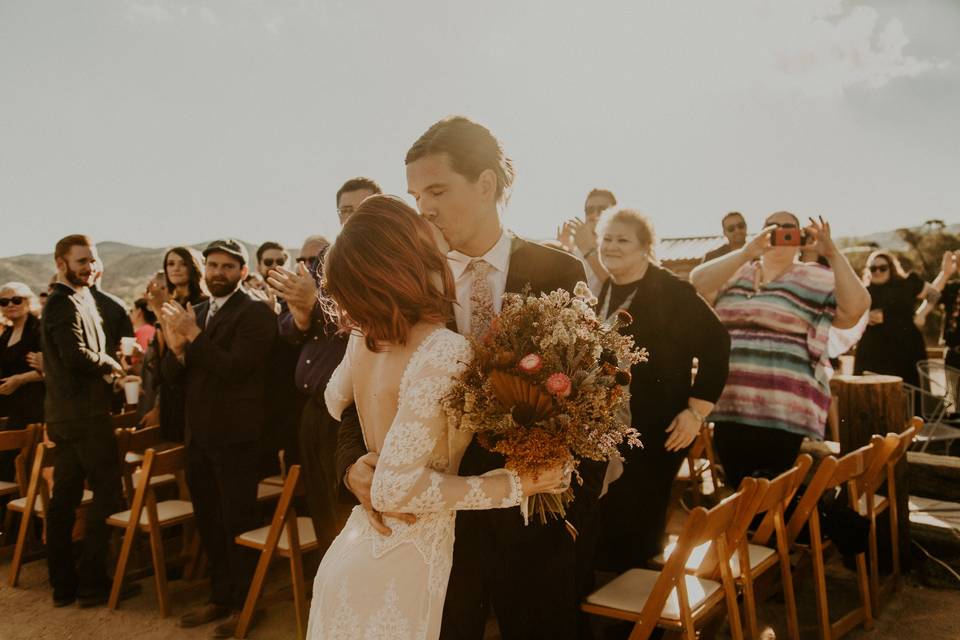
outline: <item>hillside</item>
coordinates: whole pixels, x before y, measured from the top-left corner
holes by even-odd
[[[162,261],[166,248],[147,248],[116,242],[103,242],[97,244],[98,253],[104,265],[103,289],[120,297],[130,303],[142,295],[146,283],[154,272],[162,268]],[[19,281],[28,284],[36,293],[45,290],[50,279],[55,272],[53,254],[27,254],[0,259],[0,284],[11,281]],[[257,246],[244,242],[253,260]],[[192,245],[200,251],[208,242]]]

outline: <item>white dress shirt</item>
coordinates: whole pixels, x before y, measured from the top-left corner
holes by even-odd
[[[474,258],[458,251],[451,251],[446,255],[455,282],[457,303],[454,311],[458,332],[464,335],[469,335],[471,314],[470,299],[474,275],[474,271],[466,268]],[[497,243],[485,254],[476,258],[484,260],[493,267],[488,276],[495,312],[499,313],[502,307],[502,297],[505,291],[512,244],[512,234],[503,231]]]

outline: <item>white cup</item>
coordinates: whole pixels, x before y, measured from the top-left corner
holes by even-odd
[[[123,387],[125,395],[126,404],[131,405],[138,404],[140,391],[140,380],[135,379],[129,380],[123,383]]]
[[[122,337],[120,341],[120,346],[122,355],[128,357],[134,354],[135,345],[138,343],[135,337]]]

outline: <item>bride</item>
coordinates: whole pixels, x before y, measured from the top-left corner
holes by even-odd
[[[525,496],[564,488],[563,468],[557,467],[533,476],[498,468],[481,476],[456,476],[460,461],[471,437],[448,424],[439,403],[473,355],[467,339],[445,327],[456,297],[453,280],[431,225],[395,196],[371,196],[351,216],[325,258],[325,286],[341,325],[352,329],[345,357],[331,378],[325,394],[328,410],[337,420],[348,405],[356,404],[369,454],[377,458],[371,491],[372,504],[391,530],[390,536],[375,531],[362,507],[358,505],[322,560],[315,578],[308,633],[309,639],[426,639],[439,637],[444,598],[453,555],[455,512],[462,509],[512,508]]]

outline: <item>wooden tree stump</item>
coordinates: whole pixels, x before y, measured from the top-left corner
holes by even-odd
[[[900,433],[906,429],[906,401],[901,377],[886,375],[865,375],[859,376],[835,375],[831,380],[831,391],[837,402],[839,418],[839,432],[841,454],[845,454],[869,443],[874,434],[885,435],[889,432]],[[910,555],[909,512],[908,506],[909,490],[906,455],[895,467],[895,480],[897,484],[898,520],[900,555],[904,569],[910,569]],[[881,558],[885,555],[889,559],[889,540],[882,540],[887,551],[881,553]]]

